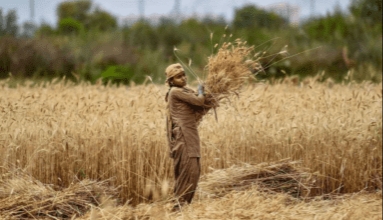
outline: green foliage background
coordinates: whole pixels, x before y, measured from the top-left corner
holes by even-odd
[[[169,17],[163,17],[155,22],[141,19],[131,24],[118,25],[117,20],[112,14],[93,6],[92,1],[86,0],[61,2],[57,9],[58,25],[25,23],[22,28],[17,26],[17,16],[15,11],[4,12],[0,7],[0,78],[5,78],[11,75],[15,78],[51,79],[57,77],[65,77],[71,80],[86,80],[92,82],[102,79],[105,83],[109,81],[120,84],[142,83],[148,75],[157,83],[163,83],[165,66],[177,61],[173,51],[176,46],[181,58],[186,64],[191,58],[193,70],[201,75],[207,62],[207,57],[215,52],[214,45],[223,41],[240,38],[255,46],[257,51],[267,53],[261,61],[266,68],[264,73],[258,75],[258,78],[268,80],[297,74],[300,79],[322,73],[323,79],[330,78],[336,81],[342,81],[351,71],[355,81],[370,80],[376,82],[381,81],[382,63],[382,0],[354,0],[347,11],[338,10],[325,16],[310,18],[298,26],[289,25],[288,20],[272,12],[263,10],[255,5],[247,5],[236,10],[233,21],[213,17],[196,18],[192,17],[180,20]],[[288,56],[282,56],[279,52],[288,45]]]

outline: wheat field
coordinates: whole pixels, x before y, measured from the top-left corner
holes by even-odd
[[[172,183],[172,162],[168,155],[165,131],[165,104],[164,97],[167,91],[166,86],[150,84],[135,86],[92,85],[85,83],[75,84],[57,80],[35,86],[31,81],[11,88],[6,81],[0,82],[0,165],[1,183],[22,173],[44,184],[63,189],[84,180],[106,181],[109,186],[115,187],[115,198],[121,203],[136,205],[143,202],[148,202],[147,189],[156,189],[163,194],[170,194]],[[225,101],[217,110],[217,119],[211,111],[200,124],[202,174],[207,175],[213,170],[229,168],[235,165],[268,163],[284,160],[297,161],[296,166],[306,169],[313,187],[306,196],[337,195],[364,192],[381,192],[382,184],[382,84],[362,83],[319,83],[313,78],[299,84],[289,80],[276,83],[255,83],[247,85],[239,96]],[[243,200],[246,195],[230,193],[225,200]],[[223,208],[224,203],[206,198],[211,203]],[[197,198],[194,209],[202,206],[203,200]],[[193,219],[183,215],[177,219]],[[248,202],[261,202],[254,198]],[[3,193],[0,201],[8,196]],[[381,199],[376,205],[381,207]],[[87,216],[92,220],[92,212]],[[242,219],[235,215],[232,219]]]

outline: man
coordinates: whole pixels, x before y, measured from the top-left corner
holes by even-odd
[[[181,64],[177,63],[171,65],[166,68],[166,82],[170,88],[165,99],[168,103],[167,110],[168,110],[167,121],[167,132],[168,142],[170,149],[170,156],[174,161],[174,167],[175,183],[174,194],[178,199],[178,203],[173,207],[173,211],[178,211],[182,205],[191,203],[200,177],[200,141],[197,128],[199,120],[202,116],[202,112],[208,110],[204,104],[205,100],[204,93],[204,89],[202,85],[198,85],[198,95],[191,89],[187,87],[187,78]]]

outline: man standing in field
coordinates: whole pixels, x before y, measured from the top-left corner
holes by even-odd
[[[197,128],[199,119],[201,119],[203,111],[209,110],[204,105],[205,100],[204,93],[204,87],[201,85],[198,86],[198,95],[190,88],[186,87],[187,83],[187,79],[183,67],[179,63],[171,65],[166,68],[166,82],[170,88],[165,99],[168,104],[167,109],[168,113],[167,118],[167,136],[170,149],[170,156],[174,161],[174,167],[175,183],[174,194],[178,199],[178,203],[173,207],[173,211],[178,211],[182,205],[191,203],[200,177],[200,141]]]

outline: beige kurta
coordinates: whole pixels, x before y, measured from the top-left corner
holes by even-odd
[[[176,138],[182,135],[186,144],[186,150],[189,157],[200,157],[200,141],[198,132],[197,127],[200,120],[202,116],[204,111],[208,111],[208,107],[204,106],[205,97],[198,97],[192,89],[185,87],[182,88],[174,87],[169,91],[168,101],[168,105],[169,115],[167,119],[167,128],[168,142],[170,149],[171,156],[175,154],[175,153],[180,147],[182,139]]]
[[[180,203],[191,202],[199,180],[200,172],[200,163],[199,159],[200,155],[200,141],[197,127],[204,111],[208,111],[208,108],[204,107],[204,97],[198,97],[192,89],[185,87],[181,88],[175,87],[169,91],[168,100],[168,108],[169,114],[167,120],[167,132],[170,154],[174,161],[175,186],[174,191],[175,195],[179,198]]]

